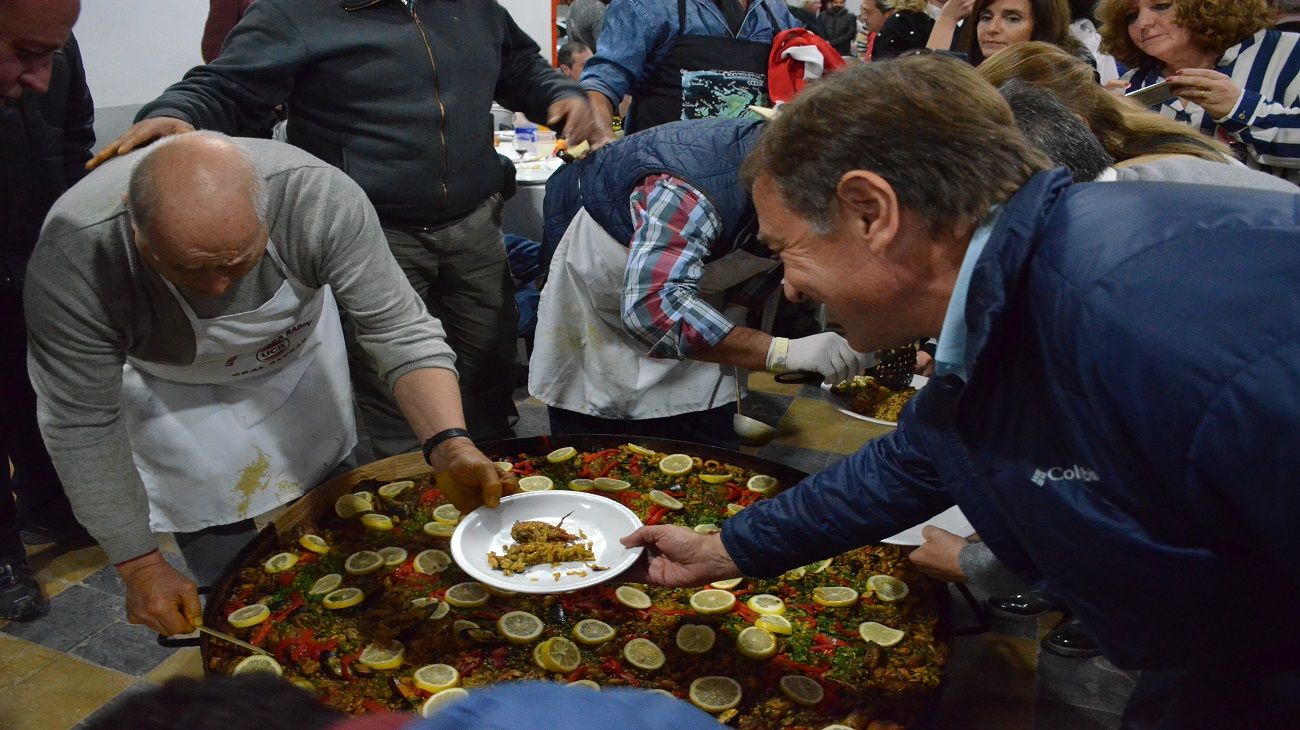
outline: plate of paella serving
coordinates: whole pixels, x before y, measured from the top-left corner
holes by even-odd
[[[895,390],[887,387],[870,375],[861,375],[833,385],[823,383],[821,387],[827,400],[844,414],[857,419],[888,426],[896,426],[899,415],[906,404],[930,380],[924,376],[913,375],[908,386]]]
[[[720,722],[739,728],[907,727],[915,723],[937,690],[950,647],[942,586],[918,574],[897,546],[869,546],[807,565],[771,579],[739,578],[694,588],[664,588],[614,580],[555,594],[505,590],[478,580],[453,558],[453,537],[462,518],[427,475],[396,481],[359,480],[322,509],[250,548],[227,574],[207,613],[209,623],[271,653],[252,656],[221,642],[204,642],[207,670],[216,673],[271,672],[282,676],[336,709],[353,714],[392,711],[432,713],[492,683],[529,679],[559,682],[579,693],[614,686],[635,687],[671,695],[714,714]],[[716,448],[708,460],[687,452],[685,443],[655,442],[675,449],[671,454],[638,444],[500,455],[499,467],[519,477],[525,503],[555,502],[498,527],[494,534],[510,534],[518,523],[536,522],[500,544],[475,546],[482,569],[505,574],[507,545],[552,542],[568,548],[592,542],[590,527],[569,504],[602,499],[635,516],[635,523],[679,525],[702,533],[717,533],[727,520],[791,485],[786,467],[771,468],[780,478],[728,462]],[[573,565],[604,567],[601,555],[559,551],[536,559],[546,563],[537,583],[554,580],[548,558],[557,556],[562,580]],[[762,465],[759,459],[734,453],[736,462]],[[529,584],[529,567],[511,574]],[[498,568],[487,567],[488,551],[497,554]]]

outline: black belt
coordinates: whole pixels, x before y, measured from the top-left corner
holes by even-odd
[[[381,227],[425,233],[432,233],[447,229],[465,220],[476,211],[470,212],[451,219],[436,221],[421,219],[409,219],[392,216],[380,216]]]

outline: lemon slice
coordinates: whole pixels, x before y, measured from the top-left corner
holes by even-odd
[[[456,668],[446,664],[439,663],[422,666],[413,673],[413,683],[420,689],[434,694],[458,685],[460,680],[460,675]]]
[[[532,658],[535,665],[544,670],[550,671],[543,662],[542,657],[542,651],[547,641],[544,641],[535,645],[532,652]]]
[[[614,638],[616,632],[614,628],[605,622],[594,619],[584,619],[576,624],[572,631],[573,637],[580,643],[587,645],[598,645]]]
[[[718,713],[737,707],[740,703],[742,695],[741,685],[733,679],[723,676],[705,676],[695,680],[690,684],[688,695],[691,702],[701,709],[711,713]]]
[[[377,491],[380,496],[387,498],[393,498],[410,488],[414,487],[414,482],[409,480],[402,480],[389,483],[380,487]]]
[[[783,615],[786,611],[786,607],[784,601],[780,598],[771,594],[756,594],[747,601],[747,606],[756,613],[760,614]]]
[[[625,606],[635,609],[649,609],[652,603],[650,597],[643,591],[634,587],[624,585],[617,588],[615,592],[616,599]]]
[[[777,491],[779,487],[779,483],[777,479],[771,476],[762,474],[758,474],[751,477],[746,484],[746,488],[759,493],[765,496],[769,496]]]
[[[594,481],[590,479],[580,479],[572,479],[568,484],[570,490],[581,492],[590,492],[594,487]]]
[[[866,580],[874,594],[883,601],[892,602],[901,600],[909,595],[909,588],[904,581],[889,575],[873,575]]]
[[[299,539],[299,544],[303,547],[315,553],[324,554],[329,552],[330,548],[327,542],[322,538],[314,534],[304,534]]]
[[[304,678],[295,678],[290,680],[290,683],[302,690],[312,694],[316,694],[316,687],[312,682]]]
[[[346,572],[355,575],[361,575],[373,572],[383,566],[384,558],[378,552],[362,550],[352,554],[345,560],[344,567]]]
[[[415,607],[422,608],[439,603],[439,599],[434,597],[423,596],[411,599],[410,604]]]
[[[380,549],[378,552],[384,560],[384,566],[391,567],[399,565],[407,559],[408,555],[408,551],[403,548],[394,546],[387,546]]]
[[[270,574],[282,573],[296,565],[299,559],[297,554],[286,552],[282,552],[274,555],[267,559],[264,564],[264,571]]]
[[[442,538],[448,538],[452,536],[455,530],[454,526],[435,521],[429,521],[423,527],[423,531],[430,536]]]
[[[363,498],[356,494],[343,494],[335,501],[335,510],[337,515],[342,518],[346,519],[360,513],[370,511],[373,507],[372,500]]]
[[[736,503],[728,503],[725,509],[727,516],[733,516],[741,511],[745,508],[744,506]]]
[[[625,445],[627,449],[635,454],[648,457],[656,455],[657,452],[633,443],[629,443]]]
[[[383,531],[392,530],[394,526],[392,519],[386,515],[378,513],[370,512],[362,515],[360,519],[362,525],[368,529],[379,531]]]
[[[859,625],[859,634],[865,641],[887,647],[896,645],[905,635],[904,631],[894,629],[876,622],[868,621]]]
[[[710,534],[715,534],[721,532],[721,528],[717,525],[713,523],[702,523],[694,526],[693,530],[698,533],[707,535]]]
[[[580,679],[566,684],[565,686],[572,687],[581,687],[600,691],[601,689],[600,685],[593,680],[585,679]]]
[[[323,597],[322,604],[326,609],[337,610],[347,608],[357,605],[365,598],[365,594],[361,589],[353,587],[340,588],[330,592]]]
[[[553,489],[554,484],[552,479],[543,475],[534,475],[520,478],[518,482],[519,489],[524,492],[532,492],[547,491]]]
[[[427,699],[423,704],[420,711],[422,717],[427,718],[432,716],[445,707],[468,696],[469,692],[463,688],[457,687],[453,687],[434,694]]]
[[[619,492],[624,491],[631,487],[630,483],[623,480],[606,477],[599,477],[593,480],[593,485],[596,490],[607,492]]]
[[[679,627],[675,637],[675,643],[680,650],[689,654],[703,654],[708,652],[714,645],[716,641],[716,632],[709,626],[698,624],[684,624]]]
[[[450,526],[455,526],[459,521],[461,515],[459,510],[454,505],[448,504],[438,505],[432,513],[435,521]]]
[[[259,673],[268,673],[277,676],[281,676],[283,671],[279,663],[274,659],[268,656],[260,654],[254,654],[243,659],[232,669],[232,675]]]
[[[544,627],[542,620],[534,614],[523,611],[511,611],[500,617],[496,624],[497,631],[511,643],[518,644],[530,643],[540,637]]]
[[[710,588],[725,590],[729,591],[737,587],[744,579],[743,577],[736,578],[713,582],[709,584]]]
[[[733,479],[732,474],[700,474],[699,479],[703,482],[711,484],[717,484],[724,483]]]
[[[704,614],[714,614],[721,613],[731,610],[736,601],[735,596],[728,591],[716,589],[704,589],[691,595],[690,604],[695,611]]]
[[[775,655],[777,651],[777,641],[775,635],[757,626],[750,626],[743,629],[737,636],[736,645],[741,654],[752,659],[766,659]]]
[[[854,728],[838,723],[833,723],[835,724],[828,725],[820,730],[855,730]]]
[[[450,611],[450,605],[445,602],[440,602],[429,615],[428,620],[436,620],[444,618]]]
[[[359,658],[359,662],[373,669],[380,670],[394,669],[400,666],[404,658],[404,647],[400,642],[395,641],[385,644],[372,643],[366,646]]]
[[[331,573],[323,576],[316,580],[309,590],[309,595],[321,595],[329,593],[338,588],[341,584],[343,579],[341,575],[337,573]]]
[[[852,605],[858,600],[859,594],[854,588],[839,586],[820,586],[813,589],[813,600],[817,603],[830,607],[843,607]]]
[[[793,581],[801,579],[806,575],[807,571],[806,567],[797,567],[781,575],[782,580],[789,581]]]
[[[451,586],[444,595],[445,602],[457,608],[476,608],[484,605],[490,600],[490,595],[483,584],[476,582],[464,582]]]
[[[813,573],[822,573],[832,564],[833,560],[828,558],[806,566],[807,571]]]
[[[518,595],[519,592],[501,589],[494,586],[489,585],[486,586],[488,591],[493,597],[502,598],[510,598]]]
[[[754,625],[773,634],[790,636],[793,632],[793,626],[784,616],[771,614],[759,616],[756,620]]]
[[[638,668],[648,671],[656,670],[665,664],[666,658],[663,652],[657,644],[645,638],[634,638],[624,646],[623,654],[629,663]]]
[[[686,454],[672,454],[665,457],[659,462],[658,466],[661,472],[670,476],[681,476],[690,472],[694,467],[694,461],[692,457]]]
[[[779,684],[782,691],[788,698],[799,704],[807,706],[813,706],[821,702],[824,697],[824,691],[821,685],[815,680],[809,677],[801,675],[786,675],[780,678]]]
[[[512,473],[514,466],[511,462],[505,461],[497,461],[495,463],[499,471],[503,473]]]
[[[554,637],[540,644],[539,656],[542,664],[548,671],[566,673],[574,671],[582,661],[580,649],[575,643],[565,637]]]
[[[270,615],[269,607],[261,603],[255,603],[243,607],[232,612],[227,617],[227,623],[234,628],[246,628],[260,623],[267,619]]]
[[[681,501],[660,490],[651,490],[648,494],[650,500],[654,503],[672,510],[678,510],[683,509],[684,505]]]
[[[577,455],[577,449],[571,446],[564,446],[549,453],[546,458],[549,463],[560,463],[572,458]]]
[[[672,699],[677,699],[676,695],[666,690],[659,688],[649,689],[644,691],[647,693],[658,694],[668,697]]]
[[[417,554],[413,563],[414,570],[419,573],[429,575],[441,572],[449,567],[452,562],[451,556],[443,550],[437,549],[428,549]]]

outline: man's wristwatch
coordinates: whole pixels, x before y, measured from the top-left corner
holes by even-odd
[[[461,437],[469,438],[470,434],[467,430],[460,428],[448,428],[432,436],[424,442],[423,449],[423,455],[425,462],[432,466],[431,457],[433,450],[442,443],[452,438]]]

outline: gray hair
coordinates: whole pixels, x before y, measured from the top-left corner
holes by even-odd
[[[1276,10],[1282,13],[1290,14],[1295,13],[1300,13],[1300,0],[1273,0],[1273,4],[1276,6]]]
[[[1076,182],[1091,182],[1115,162],[1080,117],[1073,113],[1054,92],[1014,78],[999,87],[999,91],[1009,104],[1015,117],[1016,125],[1032,144],[1049,157],[1052,162],[1069,170]]]
[[[131,220],[141,232],[149,230],[157,211],[159,190],[155,180],[156,168],[156,152],[180,140],[197,136],[232,142],[231,137],[208,129],[165,137],[152,144],[137,160],[129,176],[126,205]],[[246,150],[236,144],[231,144],[232,152],[246,169],[249,183],[248,193],[256,218],[265,226],[269,204],[269,192],[264,180],[257,172],[255,162]]]

